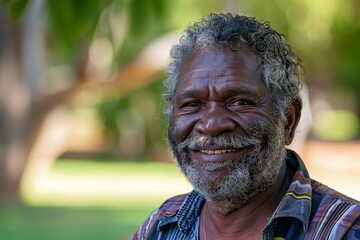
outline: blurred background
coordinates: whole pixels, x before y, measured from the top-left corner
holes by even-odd
[[[312,177],[356,199],[360,200],[360,122],[360,46],[360,2],[355,0],[275,0],[271,1],[211,0],[68,0],[56,1],[34,0],[2,0],[0,4],[0,239],[128,239],[150,212],[168,197],[190,191],[190,187],[173,162],[166,146],[166,120],[162,113],[161,93],[163,89],[164,72],[170,47],[177,42],[183,29],[191,22],[198,20],[211,12],[227,11],[243,13],[271,23],[272,27],[285,34],[287,39],[302,58],[305,66],[303,118],[292,146],[303,158]]]

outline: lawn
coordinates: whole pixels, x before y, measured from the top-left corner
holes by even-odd
[[[68,159],[57,161],[45,179],[38,179],[32,184],[28,184],[24,192],[24,203],[0,203],[0,239],[13,240],[55,240],[60,239],[73,240],[104,240],[127,239],[137,229],[139,225],[149,214],[155,208],[169,196],[186,191],[186,184],[184,178],[174,164],[142,162],[123,162],[81,161]],[[178,188],[184,184],[185,188]]]
[[[92,207],[60,207],[30,206],[23,204],[6,204],[2,203],[0,206],[0,239],[9,240],[80,240],[102,240],[129,239],[129,237],[137,228],[140,222],[150,213],[154,206],[141,206],[137,208]]]

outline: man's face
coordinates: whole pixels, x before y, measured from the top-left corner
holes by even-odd
[[[169,127],[169,142],[178,164],[194,187],[208,199],[241,199],[245,202],[250,201],[261,193],[268,189],[275,181],[284,157],[285,151],[283,136],[283,125],[274,117],[270,93],[262,79],[259,67],[259,60],[250,48],[244,47],[235,52],[227,48],[209,48],[195,51],[186,57],[180,70],[179,79],[174,98],[174,105]]]

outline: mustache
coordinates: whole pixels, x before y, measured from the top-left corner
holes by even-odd
[[[254,137],[235,136],[224,133],[213,137],[207,136],[199,136],[189,137],[180,143],[177,144],[177,150],[179,151],[194,150],[205,149],[209,147],[213,147],[215,146],[221,148],[237,148],[239,149],[261,144],[260,140]]]

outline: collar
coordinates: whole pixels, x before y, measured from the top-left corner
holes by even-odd
[[[187,196],[181,205],[177,210],[173,209],[171,212],[173,213],[164,218],[159,221],[157,228],[159,230],[166,225],[177,222],[179,229],[184,233],[188,232],[195,223],[197,218],[200,214],[202,207],[205,202],[204,197],[194,190],[190,193]],[[170,212],[165,209],[164,213],[165,212]]]
[[[304,231],[307,231],[310,217],[311,213],[312,199],[312,191],[311,180],[309,176],[308,172],[304,164],[299,156],[295,152],[291,150],[287,150],[287,154],[286,161],[288,169],[292,169],[296,171],[287,192],[279,204],[271,219],[271,221],[274,219],[284,217],[297,219],[302,223]]]
[[[311,212],[312,190],[310,177],[304,164],[299,156],[291,150],[287,150],[287,155],[286,159],[287,167],[295,171],[292,181],[287,192],[281,201],[278,207],[271,218],[270,222],[275,219],[285,217],[298,219],[303,225],[304,232],[308,227]],[[165,213],[172,213],[170,214],[164,214],[165,217],[160,220],[157,227],[159,231],[165,225],[177,222],[179,229],[183,232],[187,232],[194,225],[197,218],[200,214],[202,207],[205,202],[205,198],[195,191],[192,191],[185,199],[181,205],[175,209],[168,212],[166,208],[162,210]]]

